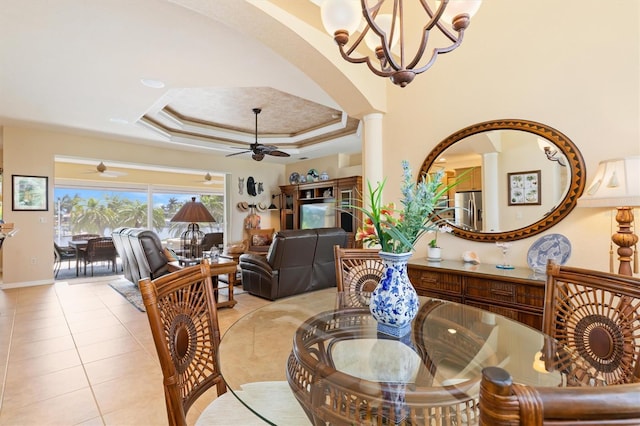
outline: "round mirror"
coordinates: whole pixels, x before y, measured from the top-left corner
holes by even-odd
[[[436,216],[452,224],[454,234],[465,239],[483,242],[508,241],[526,238],[544,231],[559,222],[573,209],[585,186],[586,171],[583,159],[577,147],[562,133],[548,126],[535,122],[523,120],[495,120],[472,125],[454,133],[436,146],[423,162],[420,172],[432,174],[443,171],[443,184],[458,183],[437,206]]]

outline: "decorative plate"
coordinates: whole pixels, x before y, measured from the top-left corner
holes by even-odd
[[[312,176],[314,180],[320,179],[319,178],[319,174],[317,170],[312,168],[307,172],[307,176]]]
[[[548,260],[552,259],[558,264],[563,265],[567,262],[571,254],[571,243],[566,237],[560,234],[549,234],[538,239],[530,248],[527,255],[527,262],[530,268],[537,272],[545,272]]]
[[[300,175],[296,172],[292,172],[289,178],[290,185],[291,184],[295,184],[299,183],[299,181]]]

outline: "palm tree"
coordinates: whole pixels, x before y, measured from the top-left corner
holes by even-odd
[[[178,199],[174,197],[170,197],[172,198],[169,198],[168,202],[165,207],[164,205],[167,215],[168,215],[172,217],[178,211],[182,204],[181,202],[180,204]]]
[[[160,232],[164,228],[166,223],[165,212],[162,207],[156,207],[158,208],[154,208],[152,213],[153,227],[156,231]]]
[[[224,212],[224,197],[220,195],[201,195],[201,201],[207,208],[216,220],[217,222],[222,223],[224,222],[223,218]]]
[[[121,209],[118,213],[118,218],[119,226],[136,227],[134,228],[146,226],[147,222],[147,204],[137,200],[135,201],[125,201],[123,204]]]
[[[110,226],[113,221],[114,212],[103,205],[96,198],[90,198],[76,205],[71,213],[71,228],[73,233],[93,233],[104,234],[105,230]]]

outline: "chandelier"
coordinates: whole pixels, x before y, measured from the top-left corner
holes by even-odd
[[[480,7],[481,0],[379,0],[324,0],[321,6],[321,16],[324,27],[334,38],[344,59],[352,63],[366,63],[373,73],[382,77],[389,77],[394,84],[405,87],[419,74],[430,68],[439,54],[447,53],[457,48],[462,42],[465,29],[469,26],[470,20]],[[434,47],[430,57],[423,58],[431,33],[435,27],[443,37],[438,36],[446,45],[442,47]],[[411,22],[418,13],[424,14],[425,24],[421,23],[419,28],[407,28],[405,17],[411,16]],[[405,52],[410,41],[409,35],[415,45],[416,53],[411,59]],[[360,33],[349,46],[350,36],[357,32]],[[433,2],[433,7],[429,6],[428,1]]]

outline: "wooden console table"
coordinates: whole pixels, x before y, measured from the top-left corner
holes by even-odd
[[[473,306],[505,316],[540,330],[542,329],[546,275],[534,275],[533,271],[527,268],[517,268],[509,270],[504,270],[488,264],[472,265],[457,261],[429,262],[425,259],[412,259],[408,264],[409,278],[419,295],[433,297]]]

